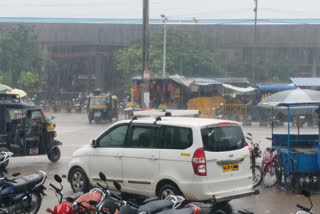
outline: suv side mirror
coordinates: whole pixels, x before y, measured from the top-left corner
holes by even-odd
[[[91,143],[91,145],[94,149],[97,145],[97,143],[95,139],[93,139]]]

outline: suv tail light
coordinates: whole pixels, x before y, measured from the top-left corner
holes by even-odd
[[[203,148],[198,148],[194,153],[192,160],[192,163],[194,171],[195,174],[201,176],[205,176],[207,175],[206,168],[206,162],[204,150]]]
[[[249,151],[250,157],[250,167],[252,170],[252,156],[251,149],[248,143],[247,146],[247,147]]]

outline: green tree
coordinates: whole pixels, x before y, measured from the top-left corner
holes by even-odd
[[[40,79],[38,74],[37,73],[29,72],[21,72],[19,81],[18,82],[18,86],[23,89],[26,89],[27,93],[32,94],[36,93],[39,89],[40,85]]]
[[[257,82],[267,82],[265,81],[274,82],[287,82],[289,77],[293,76],[299,72],[296,67],[294,63],[287,58],[285,57],[281,57],[280,59],[276,60],[272,60],[265,58],[261,58],[261,57],[256,59],[256,63],[254,64],[254,68],[256,72],[256,78]]]
[[[216,48],[221,44],[221,41],[211,35],[197,31],[193,31],[189,32],[176,29],[168,29],[167,34],[166,69],[166,75],[177,74],[186,76],[201,77],[213,77],[222,76],[222,70],[217,65],[214,60],[215,52]],[[119,49],[116,59],[116,66],[117,70],[123,78],[122,77],[123,83],[127,88],[130,81],[127,79],[137,75],[141,75],[142,71],[142,53],[141,42],[135,42],[128,47],[120,50]],[[163,43],[163,32],[162,32],[151,35],[149,52],[150,58],[150,69],[152,77],[162,77]]]
[[[38,75],[33,75],[33,77],[40,76],[43,69],[53,64],[54,63],[48,53],[47,49],[41,45],[31,25],[20,24],[0,33],[0,71],[4,76],[9,74],[10,78],[7,78],[7,84],[13,87],[17,87],[19,82],[20,82],[19,86],[25,79],[21,79],[20,76],[22,72],[26,72],[30,76],[30,72]],[[40,84],[39,80],[37,84]],[[33,88],[29,89],[33,91]]]

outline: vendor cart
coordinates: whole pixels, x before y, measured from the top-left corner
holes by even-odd
[[[277,151],[281,161],[282,169],[282,180],[287,187],[314,188],[318,188],[320,183],[320,124],[318,124],[318,134],[301,134],[298,126],[298,134],[291,134],[291,127],[292,115],[300,110],[304,108],[309,109],[315,109],[320,110],[320,92],[311,90],[301,89],[297,89],[295,90],[286,91],[285,93],[291,94],[292,100],[284,99],[278,102],[272,101],[272,96],[259,105],[265,105],[267,104],[272,106],[272,111],[281,108],[281,109],[286,108],[288,117],[288,128],[286,134],[274,134],[275,130],[272,125],[272,147]],[[292,94],[296,94],[296,96],[292,96]],[[320,123],[320,119],[318,119],[318,123]],[[280,92],[279,94],[284,92]]]

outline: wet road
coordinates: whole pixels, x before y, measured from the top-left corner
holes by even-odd
[[[110,124],[88,125],[86,113],[57,113],[59,114],[48,113],[49,115],[53,115],[56,117],[55,121],[57,125],[57,131],[58,135],[57,139],[63,142],[62,153],[60,161],[56,163],[51,163],[46,156],[21,157],[13,158],[10,162],[8,169],[9,173],[20,172],[24,175],[30,174],[38,170],[42,170],[48,173],[48,178],[46,182],[46,186],[53,182],[53,174],[67,174],[67,165],[71,158],[73,152],[80,147],[89,143],[94,138],[104,131]],[[296,213],[296,203],[309,207],[309,202],[303,196],[290,192],[284,190],[279,187],[268,189],[259,186],[261,192],[260,195],[234,200],[225,207],[230,210],[246,209],[255,213]],[[260,145],[264,151],[265,147],[270,146],[271,142],[266,140],[265,137],[270,137],[271,133],[270,128],[264,128],[258,127],[256,124],[251,127],[244,127],[245,132],[252,132],[255,141],[261,141]],[[53,192],[49,190],[45,191],[48,195],[44,199],[39,213],[46,213],[46,208],[53,208],[56,203],[57,205],[57,200]],[[314,203],[314,213],[320,213],[320,194],[311,196]],[[70,186],[66,180],[63,180],[65,197],[72,194]],[[312,132],[308,129],[303,129],[302,132]],[[285,133],[286,129],[284,128],[280,130]]]

